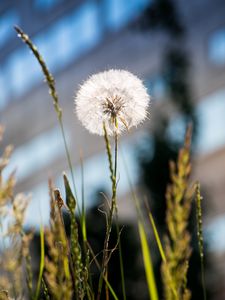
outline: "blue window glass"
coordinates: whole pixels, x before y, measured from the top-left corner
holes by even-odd
[[[224,116],[225,114],[225,90],[221,90],[210,95],[201,101],[197,108],[197,111],[199,119],[199,132],[198,151],[203,153],[207,152],[212,151],[220,147],[225,145],[225,133],[224,129],[225,127],[225,120]]]
[[[0,111],[4,109],[6,107],[8,99],[8,95],[7,95],[9,91],[8,90],[8,86],[5,82],[5,79],[3,75],[3,72],[0,71]]]
[[[16,11],[12,10],[13,11],[8,11],[2,15],[0,15],[0,47],[1,47],[11,38],[15,36],[15,33],[13,29],[13,25],[17,24],[18,26],[19,22],[19,16]]]
[[[51,70],[56,70],[60,68],[62,68],[69,63],[74,59],[75,45],[73,41],[73,27],[70,21],[70,18],[66,18],[68,19],[62,21],[55,25],[53,29],[50,34],[52,37],[51,42],[48,44],[46,41],[46,37],[42,36],[43,41],[42,45],[40,45],[40,49],[43,53],[43,56],[47,58],[49,64],[50,62],[51,66]],[[51,50],[54,51],[54,55],[51,57],[52,56],[48,54],[51,53]],[[40,44],[38,41],[37,40],[37,44]],[[46,47],[45,51],[42,50]]]
[[[138,16],[141,11],[150,3],[150,0],[128,0],[130,1],[124,0],[105,0],[104,6],[106,9],[106,16],[107,14],[106,20],[108,27],[114,30],[117,30],[124,26],[137,16]]]
[[[220,90],[210,95],[201,100],[201,102],[197,105],[196,109],[199,123],[198,126],[198,136],[196,148],[196,151],[205,154],[211,152],[225,145],[225,133],[223,129],[225,128],[225,117],[224,119],[225,111],[225,90]],[[183,141],[185,133],[185,120],[180,116],[176,116],[178,117],[172,119],[169,127],[168,128],[168,133],[170,137],[179,142]]]
[[[34,0],[34,5],[36,9],[41,10],[46,10],[46,11],[51,9],[57,5],[64,0]]]
[[[207,226],[205,230],[205,235],[207,244],[210,251],[213,251],[221,253],[221,254],[224,253],[225,249],[225,241],[224,237],[225,231],[225,215],[220,215],[211,221]]]
[[[93,2],[87,2],[78,9],[77,9],[70,15],[55,23],[48,31],[43,34],[38,35],[34,40],[47,63],[50,69],[54,71],[58,70],[73,60],[74,60],[83,54],[99,42],[102,34],[102,31],[98,21],[98,9],[97,5]]]
[[[11,95],[9,96],[21,96],[25,92],[31,87],[33,86],[37,79],[41,79],[41,73],[40,68],[30,52],[25,48],[18,50],[11,55],[8,60],[4,68],[4,73],[7,81],[10,85],[10,89]]]
[[[100,25],[99,18],[99,11],[97,6],[94,2],[90,1],[92,2],[87,2],[82,8],[80,12],[80,24],[79,22],[80,28],[77,28],[76,34],[79,35],[81,40],[80,43],[84,45],[83,49],[86,48],[90,48],[97,44],[101,38],[102,34],[102,29]],[[82,31],[77,31],[80,30]]]
[[[222,64],[223,66],[225,63],[225,28],[221,28],[223,29],[218,30],[213,33],[209,39],[208,52],[209,58],[214,64],[218,65],[218,66]]]
[[[186,128],[186,124],[184,118],[180,116],[176,116],[175,118],[173,115],[173,117],[169,124],[167,131],[168,136],[174,141],[179,143],[183,143],[185,136]]]

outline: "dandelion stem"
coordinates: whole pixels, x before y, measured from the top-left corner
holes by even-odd
[[[117,148],[118,146],[116,142],[115,145],[115,165],[113,169],[113,166],[111,148],[106,128],[105,124],[103,123],[104,136],[106,148],[108,159],[110,172],[110,176],[112,184],[112,196],[111,207],[109,213],[107,224],[105,240],[104,242],[103,257],[102,266],[102,270],[99,281],[98,290],[97,300],[100,300],[101,293],[103,281],[103,274],[107,279],[108,265],[108,247],[112,226],[113,216],[116,206],[116,175],[115,171],[117,170]],[[106,289],[106,295],[107,293],[107,287]]]

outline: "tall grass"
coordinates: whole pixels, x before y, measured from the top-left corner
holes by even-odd
[[[203,296],[204,300],[206,300],[207,299],[206,294],[205,273],[204,270],[204,246],[203,237],[202,218],[202,202],[203,198],[201,195],[200,187],[200,183],[198,182],[197,181],[195,189],[196,209],[196,215],[197,229],[198,243],[199,251],[201,266],[201,279],[203,292]]]
[[[192,203],[194,192],[193,186],[189,182],[189,178],[191,170],[190,155],[191,133],[191,128],[189,128],[187,132],[184,146],[180,151],[178,157],[177,162],[170,162],[170,171],[171,183],[168,185],[166,195],[167,206],[166,217],[166,223],[168,232],[165,236],[165,247],[166,261],[162,261],[162,277],[164,285],[164,292],[165,298],[169,300],[176,299],[183,299],[187,300],[191,298],[191,292],[187,287],[187,277],[189,262],[192,250],[190,245],[191,239],[191,235],[187,228],[189,220]],[[176,293],[176,298],[175,296],[171,287],[175,287]]]
[[[33,232],[24,232],[23,226],[25,213],[29,200],[23,195],[14,195],[15,175],[11,174],[5,181],[2,175],[9,161],[12,147],[7,147],[2,155],[0,162],[0,227],[2,234],[2,240],[0,262],[0,299],[26,299],[81,300],[120,299],[110,282],[111,277],[109,263],[114,250],[118,248],[119,254],[120,274],[123,300],[126,300],[125,274],[120,236],[121,232],[118,221],[117,192],[117,175],[118,137],[115,131],[113,154],[105,124],[103,124],[106,152],[109,164],[109,174],[112,185],[111,200],[108,199],[109,207],[105,212],[106,216],[105,238],[102,250],[103,254],[101,260],[91,247],[86,229],[86,218],[84,198],[83,179],[82,183],[82,210],[79,209],[74,176],[72,172],[73,168],[63,126],[62,113],[55,86],[55,81],[42,57],[30,39],[20,28],[16,27],[19,36],[29,47],[39,63],[48,85],[61,130],[67,158],[72,178],[72,189],[66,174],[63,175],[66,199],[63,199],[60,191],[49,180],[50,214],[50,224],[48,228],[40,227],[40,239],[41,253],[39,274],[36,281],[34,277],[32,265],[32,256],[30,252],[30,246],[33,236]],[[164,289],[164,299],[169,300],[190,300],[191,292],[187,286],[188,267],[191,254],[191,235],[187,230],[194,191],[193,185],[189,181],[191,169],[190,156],[191,129],[188,129],[184,145],[180,151],[177,162],[170,162],[171,181],[168,186],[165,198],[167,203],[166,218],[167,232],[163,241],[160,237],[151,212],[147,208],[147,220],[143,211],[143,206],[131,184],[131,194],[137,210],[137,225],[150,300],[159,300],[153,268],[153,261],[151,255],[151,241],[155,238],[162,261],[161,271]],[[202,280],[205,300],[205,288],[203,262],[203,244],[201,218],[200,191],[198,184],[196,193],[197,205],[197,221],[202,273]],[[114,222],[116,223],[117,235],[117,243],[114,249],[109,249],[112,227]],[[92,261],[99,272],[99,281],[96,289],[93,288],[91,266]],[[63,209],[67,212],[70,222],[70,231],[69,236],[66,232],[63,216]],[[149,238],[147,224],[148,218],[153,230],[153,238]],[[0,140],[4,131],[0,127]],[[9,210],[11,218],[7,220]],[[117,121],[115,117],[115,126],[117,126]],[[77,221],[76,211],[79,217]]]

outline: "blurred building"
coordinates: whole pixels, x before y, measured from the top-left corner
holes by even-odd
[[[151,1],[147,0],[66,0],[47,0],[19,1],[13,0],[0,2],[0,122],[6,127],[4,145],[11,143],[15,148],[9,172],[16,167],[18,180],[17,191],[33,192],[33,198],[27,218],[27,224],[36,224],[39,220],[39,208],[43,218],[47,221],[48,209],[47,178],[53,177],[57,186],[62,187],[62,170],[68,171],[63,142],[52,103],[39,66],[30,52],[17,36],[12,27],[16,24],[22,27],[30,36],[39,49],[55,78],[61,106],[63,110],[63,120],[76,177],[78,196],[81,189],[81,175],[80,160],[81,152],[84,163],[85,195],[90,206],[92,192],[100,187],[107,189],[111,186],[107,174],[107,161],[104,155],[104,144],[101,138],[89,134],[78,122],[74,113],[73,97],[80,83],[91,74],[110,68],[121,68],[129,70],[143,79],[148,87],[152,96],[152,110],[165,109],[166,105],[164,83],[160,73],[161,56],[165,45],[165,36],[141,32],[130,27],[134,23]],[[206,230],[208,238],[212,240],[211,250],[221,257],[225,256],[225,201],[224,197],[225,189],[225,31],[225,2],[221,0],[191,0],[187,2],[183,1],[176,1],[187,30],[187,48],[190,52],[192,65],[191,74],[196,110],[199,117],[199,134],[196,157],[196,176],[210,195],[210,209],[206,217]],[[135,145],[140,143],[145,131],[142,127],[125,135],[120,143],[134,183],[138,180],[137,165],[135,161]],[[121,158],[119,190],[123,199],[130,189]],[[120,203],[122,216],[128,218],[133,216],[132,204],[125,201]],[[171,126],[171,134],[177,135],[183,134],[181,121],[177,117]]]

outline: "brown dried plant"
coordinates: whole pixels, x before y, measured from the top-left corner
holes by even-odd
[[[47,287],[52,299],[59,300],[63,299],[67,300],[71,299],[73,292],[73,288],[68,255],[69,255],[69,247],[64,226],[62,216],[61,209],[64,203],[62,199],[58,190],[54,192],[51,184],[50,187],[51,213],[50,211],[50,228],[46,230],[45,234],[46,240],[49,250],[49,256],[45,258],[45,271],[44,276]]]
[[[64,175],[64,181],[66,196],[66,205],[64,202],[59,191],[59,190],[53,188],[52,182],[49,180],[50,200],[50,228],[46,230],[46,239],[49,250],[49,256],[45,258],[45,271],[44,275],[45,279],[45,286],[46,292],[48,291],[52,299],[60,300],[61,299],[70,299],[73,297],[78,300],[87,299],[94,299],[88,280],[89,280],[89,259],[86,258],[84,262],[82,257],[83,255],[80,244],[78,233],[78,226],[75,215],[76,201],[70,187],[69,182],[65,174]],[[68,238],[65,229],[65,225],[63,220],[62,211],[63,206],[67,211],[70,218],[70,234]]]
[[[189,300],[191,297],[191,293],[187,286],[187,275],[190,257],[192,252],[190,244],[191,236],[187,228],[189,220],[194,191],[193,185],[189,185],[189,180],[191,168],[190,157],[191,127],[187,132],[184,146],[180,151],[178,156],[177,163],[173,162],[170,163],[170,170],[171,182],[168,186],[166,194],[167,207],[166,216],[166,223],[168,232],[165,238],[165,247],[166,261],[163,262],[161,268],[164,290],[164,295],[165,299],[170,300],[178,299],[181,300]]]
[[[3,177],[3,172],[8,165],[13,146],[7,146],[0,158],[0,228],[1,232],[0,265],[0,299],[10,299],[10,297],[17,299],[24,299],[25,290],[23,270],[23,261],[29,257],[28,253],[30,239],[24,234],[23,229],[24,218],[29,199],[22,194],[14,195],[15,177],[13,172],[6,178]],[[27,282],[32,289],[32,275],[31,268],[29,268],[29,276],[27,272]],[[1,143],[4,128],[0,127],[0,141]]]

